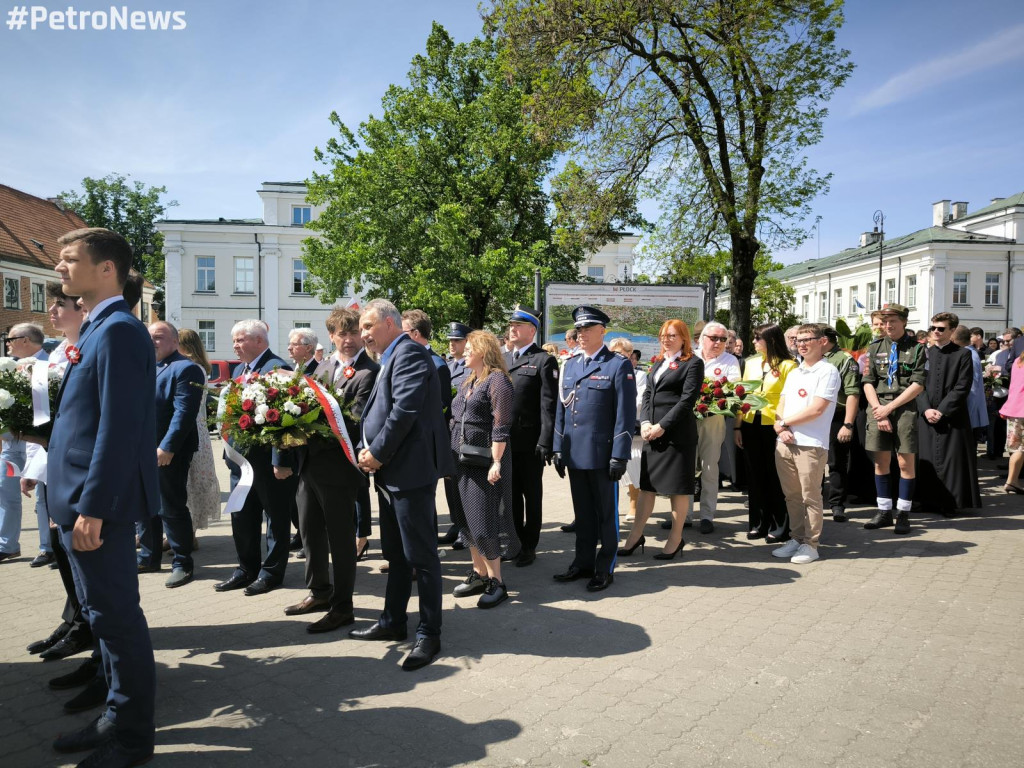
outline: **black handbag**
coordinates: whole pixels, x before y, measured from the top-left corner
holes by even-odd
[[[476,446],[467,444],[465,440],[465,410],[463,416],[461,423],[460,445],[458,456],[459,463],[466,466],[485,467],[490,466],[493,462],[490,446]]]

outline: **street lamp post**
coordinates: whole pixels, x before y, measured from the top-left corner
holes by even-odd
[[[879,235],[879,271],[877,291],[878,289],[878,296],[877,309],[881,309],[883,305],[882,299],[883,295],[882,268],[883,270],[884,238],[884,225],[885,217],[882,209],[877,209],[872,217],[875,224],[875,230]]]

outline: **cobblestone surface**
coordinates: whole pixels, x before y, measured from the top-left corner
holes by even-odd
[[[870,510],[854,507],[850,524],[825,523],[821,561],[801,567],[770,557],[771,545],[746,541],[743,496],[725,489],[714,534],[703,536],[689,528],[683,558],[664,565],[650,559],[665,539],[655,520],[648,524],[648,552],[620,560],[613,587],[595,596],[582,583],[556,584],[550,577],[568,566],[573,539],[557,527],[572,518],[567,481],[546,475],[546,519],[536,564],[503,572],[513,598],[494,611],[477,611],[474,598],[457,601],[449,594],[469,567],[466,553],[448,551],[442,563],[446,587],[442,657],[428,668],[409,674],[399,668],[409,643],[356,643],[342,631],[314,637],[305,632],[306,617],[284,617],[283,608],[303,597],[302,562],[291,561],[284,588],[260,598],[212,591],[235,565],[228,520],[201,533],[196,582],[177,590],[162,587],[167,573],[142,575],[142,599],[154,640],[158,669],[157,766],[233,766],[277,763],[334,766],[592,766],[603,768],[654,766],[828,766],[860,768],[1022,765],[1024,732],[1024,497],[1005,495],[993,463],[981,460],[986,505],[979,516],[948,520],[915,514],[911,536],[862,529]],[[25,509],[22,560],[0,565],[0,670],[0,764],[5,767],[74,765],[49,749],[54,735],[85,725],[97,712],[63,716],[60,705],[73,694],[50,691],[45,681],[74,668],[81,657],[46,664],[23,652],[27,643],[45,636],[58,624],[63,595],[56,571],[27,567],[36,538],[30,508]],[[373,538],[370,559],[359,564],[356,601],[358,626],[374,620],[384,601],[379,542]]]

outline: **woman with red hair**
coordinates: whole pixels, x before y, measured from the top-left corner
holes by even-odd
[[[649,373],[639,415],[644,446],[641,458],[640,495],[637,505],[635,521],[620,556],[630,556],[638,546],[643,550],[645,542],[643,528],[652,511],[657,494],[671,496],[672,526],[664,551],[654,556],[660,560],[673,560],[685,544],[682,533],[695,485],[697,430],[694,408],[704,377],[704,362],[693,354],[689,329],[681,319],[670,319],[662,325],[659,335],[662,351]]]

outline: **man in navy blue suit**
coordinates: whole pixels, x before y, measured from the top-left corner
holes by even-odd
[[[587,590],[602,591],[612,583],[618,543],[617,483],[624,473],[630,454],[636,416],[636,386],[632,365],[625,357],[611,352],[603,343],[609,317],[596,307],[580,306],[572,312],[582,352],[566,361],[562,370],[554,429],[553,449],[557,468],[563,465],[568,470],[575,517],[576,547],[575,558],[566,572],[553,576],[558,581],[566,582],[590,576]],[[595,554],[595,548],[600,541],[600,551]]]
[[[202,369],[178,351],[178,330],[169,323],[159,321],[148,326],[157,359],[156,378],[157,460],[160,483],[160,526],[154,518],[140,525],[139,571],[159,570],[162,551],[162,534],[166,535],[173,558],[171,575],[164,585],[170,588],[180,587],[193,579],[192,551],[194,534],[187,496],[187,486],[190,464],[199,444],[197,417],[202,400],[204,377]]]
[[[417,580],[420,614],[416,644],[401,666],[410,671],[431,663],[440,651],[441,609],[441,578],[435,526],[435,493],[438,478],[455,473],[436,370],[429,351],[402,331],[402,317],[392,303],[381,299],[368,302],[360,318],[361,335],[368,349],[380,354],[382,366],[362,414],[359,465],[366,472],[374,472],[379,501],[382,551],[389,565],[384,611],[370,628],[350,631],[351,637],[364,640],[404,640],[407,636],[407,612],[413,569]]]
[[[294,473],[295,459],[289,451],[280,452],[257,446],[249,449],[244,456],[253,468],[253,484],[240,511],[232,513],[232,532],[240,564],[230,578],[214,586],[217,591],[243,590],[247,596],[266,594],[281,584],[287,566],[291,525],[291,510],[294,505],[298,479]],[[234,379],[252,373],[268,373],[277,368],[292,370],[288,364],[269,349],[267,325],[259,320],[242,320],[232,328],[233,349],[241,363],[233,373]],[[261,562],[261,541],[264,514],[268,520],[267,537],[267,557]],[[241,469],[233,462],[227,461],[232,477],[232,488],[237,484]]]
[[[87,768],[119,768],[141,764],[152,756],[154,743],[155,665],[148,627],[140,605],[135,553],[135,523],[155,515],[159,507],[156,455],[155,360],[153,345],[144,325],[131,315],[121,293],[133,259],[130,246],[120,235],[105,229],[93,228],[72,231],[57,240],[63,247],[57,269],[65,293],[80,296],[88,313],[77,344],[66,349],[69,362],[58,396],[48,452],[47,504],[50,516],[61,529],[62,539],[70,558],[76,589],[100,648],[109,689],[106,711],[82,730],[57,738],[53,747],[60,752],[95,750],[81,765]]]

